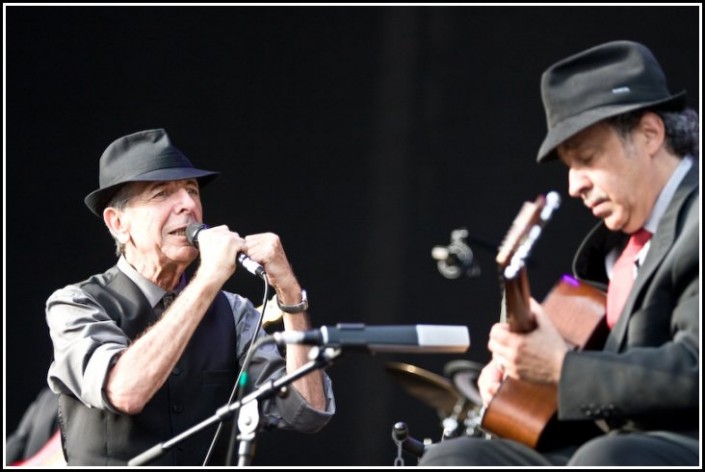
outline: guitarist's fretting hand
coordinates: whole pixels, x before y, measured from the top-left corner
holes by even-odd
[[[510,331],[507,323],[497,323],[492,327],[489,338],[488,347],[493,356],[493,360],[482,372],[478,382],[483,400],[486,404],[496,392],[504,375],[519,379],[540,382],[557,383],[559,379],[564,357],[569,348],[558,331],[545,313],[541,305],[533,297],[530,301],[530,308],[536,319],[537,325],[536,329],[528,333],[515,333]]]

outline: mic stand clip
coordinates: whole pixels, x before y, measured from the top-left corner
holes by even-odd
[[[250,465],[254,454],[256,434],[260,423],[260,419],[258,406],[258,402],[256,399],[240,407],[237,424],[240,434],[236,437],[239,441],[238,458],[238,466],[245,466]]]

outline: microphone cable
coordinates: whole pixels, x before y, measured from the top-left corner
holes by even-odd
[[[264,314],[266,310],[270,285],[267,275],[263,272],[261,276],[264,283],[264,293],[262,307],[258,317],[256,327],[248,344],[247,352],[238,374],[227,404],[228,406],[232,404],[237,392],[239,402],[242,398],[246,387],[249,381],[248,374],[248,367],[254,352],[259,346],[255,341],[259,332],[262,327]],[[202,465],[206,466],[211,457],[218,439],[223,429],[223,422],[220,422],[212,440]],[[226,465],[231,465],[229,464],[234,444],[234,438],[236,434],[237,423],[234,419],[231,437],[229,442]],[[237,331],[237,323],[235,327]]]

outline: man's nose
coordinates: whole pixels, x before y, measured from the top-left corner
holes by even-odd
[[[578,170],[571,168],[568,174],[568,191],[570,196],[576,198],[580,198],[584,193],[590,186],[590,181],[588,177],[582,172]]]
[[[192,210],[197,207],[198,203],[196,198],[186,189],[180,189],[177,193],[177,203],[178,211],[187,210]]]

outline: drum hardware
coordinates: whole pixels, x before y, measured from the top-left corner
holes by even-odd
[[[431,444],[430,440],[422,442],[410,436],[407,424],[403,422],[396,422],[392,430],[392,438],[397,448],[397,455],[394,462],[394,466],[404,466],[404,461],[402,455],[402,450],[418,458],[422,457],[426,450]]]
[[[466,412],[464,423],[465,429],[464,434],[473,437],[485,437],[485,432],[481,429],[482,411],[482,399],[477,386],[477,380],[483,367],[483,364],[468,360],[460,359],[448,362],[444,368],[444,374],[451,379],[452,383],[455,388],[466,402],[462,409]]]
[[[436,411],[441,421],[442,428],[441,441],[461,436],[487,437],[480,427],[482,416],[482,400],[476,385],[482,365],[471,361],[461,360],[454,360],[445,365],[444,373],[449,379],[414,365],[397,362],[389,362],[385,364],[386,372],[408,393]],[[432,442],[429,438],[422,442],[409,436],[407,424],[403,422],[396,422],[391,433],[397,449],[396,465],[403,465],[402,450],[416,457],[420,458]]]

